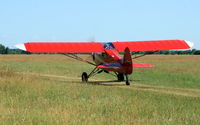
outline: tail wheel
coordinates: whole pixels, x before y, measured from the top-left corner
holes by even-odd
[[[124,81],[124,74],[122,73],[118,73],[117,75],[118,81]]]
[[[130,85],[130,82],[128,81],[126,81],[126,85]]]
[[[83,72],[82,75],[82,82],[87,82],[88,80],[88,76],[86,72]]]
[[[130,85],[130,83],[128,79],[128,75],[126,74],[125,73],[126,79],[126,85]]]

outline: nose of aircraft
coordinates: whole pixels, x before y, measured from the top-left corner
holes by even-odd
[[[105,49],[105,52],[115,60],[120,60],[121,58],[121,56],[120,56],[118,51],[115,49]]]

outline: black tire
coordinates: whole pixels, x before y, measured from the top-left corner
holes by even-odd
[[[88,76],[86,72],[83,72],[82,75],[82,82],[88,82]]]
[[[122,73],[118,73],[117,77],[118,79],[118,81],[124,81],[124,74]]]
[[[130,85],[130,82],[128,81],[126,81],[126,85]]]

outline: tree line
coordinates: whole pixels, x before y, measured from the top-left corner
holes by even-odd
[[[29,54],[29,52],[26,52],[22,50],[16,49],[11,49],[7,47],[3,46],[5,45],[0,44],[0,54]]]
[[[150,51],[138,52],[134,52],[131,54],[155,54],[170,55],[200,55],[200,50],[192,49],[190,50],[179,50],[177,51],[173,50],[167,51],[169,50],[165,51]],[[5,45],[0,44],[0,54],[32,54],[30,53],[22,50],[16,49],[11,49],[7,47],[3,46]]]

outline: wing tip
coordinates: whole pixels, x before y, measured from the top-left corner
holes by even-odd
[[[25,45],[23,44],[18,44],[16,45],[15,46],[15,47],[21,50],[27,51]]]
[[[192,48],[194,45],[194,43],[190,41],[185,41],[190,48]]]

